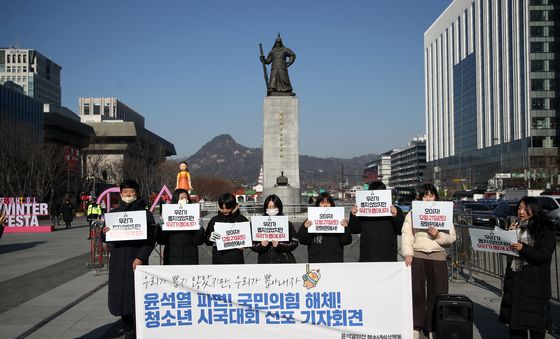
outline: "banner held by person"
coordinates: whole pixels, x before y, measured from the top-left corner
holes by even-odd
[[[187,332],[189,337],[200,338],[259,339],[266,337],[338,339],[343,338],[412,338],[412,299],[410,270],[401,262],[382,262],[376,263],[356,263],[230,265],[170,266],[137,266],[135,273],[135,284],[136,330],[139,338],[184,338]],[[352,284],[348,284],[348,277],[354,277]]]
[[[162,226],[162,231],[189,230],[198,230],[200,227],[200,206],[197,202],[196,204],[162,204],[162,215],[164,223]]]
[[[313,223],[308,229],[308,233],[344,233],[344,227],[341,226],[341,222],[344,218],[344,207],[308,207],[308,215],[307,219]]]
[[[111,230],[106,233],[106,241],[142,240],[147,239],[147,222],[146,211],[141,210],[139,211],[113,212],[104,214],[104,217],[106,226]]]
[[[215,222],[214,229],[216,233],[220,234],[220,238],[216,240],[217,251],[232,249],[237,248],[252,247],[252,242],[250,222],[243,222],[229,223]]]
[[[392,194],[391,190],[368,190],[366,191],[356,191],[357,216],[370,217],[377,217],[392,216],[390,208],[392,204]]]
[[[426,229],[430,227],[433,227],[439,230],[450,230],[453,225],[453,202],[439,201],[413,201],[411,210],[412,212],[412,224],[413,228],[422,229]]]
[[[252,239],[255,241],[261,241],[265,240],[272,241],[289,241],[289,237],[288,216],[252,216],[251,219]]]
[[[473,249],[477,251],[499,253],[515,256],[519,256],[518,252],[512,248],[512,244],[518,242],[516,230],[507,231],[499,229],[490,230],[486,229],[481,229],[469,228],[469,232],[472,246]]]

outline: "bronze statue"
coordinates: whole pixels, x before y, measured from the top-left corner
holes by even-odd
[[[260,59],[263,65],[264,74],[267,85],[267,96],[295,96],[288,74],[288,67],[294,63],[296,56],[292,50],[284,46],[279,33],[278,36],[272,49],[265,59],[262,48],[262,44],[259,44],[260,50]],[[268,80],[267,72],[265,64],[271,64],[270,76],[270,80]]]

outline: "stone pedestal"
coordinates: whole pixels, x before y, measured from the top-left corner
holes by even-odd
[[[283,211],[285,215],[293,213],[300,213],[302,204],[300,195],[301,195],[299,188],[295,188],[288,186],[275,186],[277,187],[265,188],[263,191],[263,201],[268,196],[272,194],[278,195],[283,203]]]

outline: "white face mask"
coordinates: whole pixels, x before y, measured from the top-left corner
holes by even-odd
[[[278,214],[279,213],[279,209],[277,208],[267,208],[266,210],[266,214],[270,216],[274,216]]]
[[[129,204],[135,201],[136,201],[137,197],[135,196],[133,197],[121,197],[122,201],[123,201],[127,204]]]
[[[182,205],[187,204],[188,204],[188,200],[186,199],[180,199],[182,200],[178,200],[178,203]]]

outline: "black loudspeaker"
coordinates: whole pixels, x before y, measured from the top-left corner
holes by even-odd
[[[453,295],[445,294],[436,297],[434,309],[434,314],[436,333],[436,338],[447,339],[473,339],[473,305],[471,299],[464,295]]]

